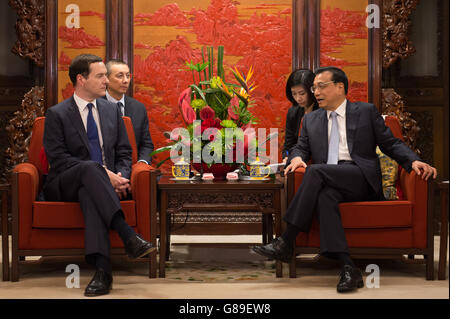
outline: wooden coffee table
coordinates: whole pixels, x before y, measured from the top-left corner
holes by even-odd
[[[284,184],[282,180],[276,179],[272,179],[265,181],[239,181],[235,182],[221,181],[206,182],[199,180],[191,181],[175,181],[172,176],[162,176],[158,182],[160,210],[160,244],[159,267],[159,277],[165,277],[165,267],[170,231],[167,221],[170,214],[178,212],[210,212],[214,213],[227,212],[240,212],[244,213],[253,212],[261,212],[263,215],[263,226],[262,231],[263,239],[263,243],[270,242],[272,235],[272,218],[265,218],[269,216],[275,218],[275,235],[280,237],[281,233],[282,197]],[[280,261],[276,261],[276,277],[282,277],[282,265]],[[204,198],[201,194],[205,194]]]

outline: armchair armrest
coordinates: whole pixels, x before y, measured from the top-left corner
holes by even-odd
[[[146,240],[152,240],[151,236],[156,236],[156,215],[157,195],[156,177],[159,171],[146,164],[141,162],[137,162],[132,166],[131,179],[130,179],[132,191],[132,197],[135,201],[136,206],[138,231]]]
[[[18,192],[22,197],[20,199],[21,203],[26,202],[32,203],[37,197],[39,190],[40,182],[38,168],[37,170],[36,166],[30,163],[22,163],[15,166],[13,170],[13,174],[18,174],[17,182]]]
[[[14,167],[12,174],[12,219],[13,233],[19,234],[19,245],[23,244],[27,244],[31,237],[32,220],[33,216],[33,202],[36,200],[39,189],[39,175],[37,167],[30,163],[21,163]],[[19,220],[21,230],[19,233]]]
[[[402,170],[400,176],[400,184],[406,200],[410,201],[413,207],[412,214],[413,236],[414,243],[416,247],[426,247],[428,241],[432,241],[433,223],[433,191],[430,183],[434,183],[431,178],[427,181],[424,180],[412,170],[409,174],[406,170]],[[431,235],[431,239],[427,238]]]
[[[304,174],[305,174],[305,168],[298,168],[293,172],[289,172],[286,176],[286,182],[285,187],[287,194],[287,204],[289,204],[300,186],[302,182]]]

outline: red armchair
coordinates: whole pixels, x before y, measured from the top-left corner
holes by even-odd
[[[426,280],[434,280],[434,244],[432,222],[432,197],[431,182],[424,181],[413,171],[408,174],[405,170],[399,169],[399,185],[404,196],[403,200],[343,203],[339,205],[342,221],[351,255],[362,255],[375,257],[400,258],[407,254],[411,259],[415,255],[423,255],[424,259],[414,261],[426,263]],[[318,253],[320,245],[319,224],[316,215],[309,233],[301,233],[297,235],[295,253],[311,254]],[[294,196],[302,181],[305,169],[301,168],[288,174],[286,185],[288,206]],[[387,116],[385,122],[397,138],[403,139],[400,125],[398,119],[392,116]],[[294,257],[290,265],[289,273],[292,278],[296,277],[296,258]]]
[[[11,281],[19,281],[19,259],[28,256],[45,256],[84,255],[84,222],[79,203],[69,202],[36,201],[42,185],[42,177],[46,167],[42,163],[42,149],[45,117],[40,117],[35,119],[28,154],[28,162],[19,164],[14,169],[12,175],[12,205],[13,209],[12,222],[12,254]],[[156,193],[156,177],[158,172],[146,164],[137,163],[137,151],[132,124],[130,118],[123,117],[132,149],[132,171],[131,176],[132,200],[121,201],[122,206],[126,221],[131,227],[145,239],[152,242],[156,247],[156,208],[157,204]],[[110,232],[111,254],[125,254],[122,242],[116,232]],[[156,278],[156,252],[149,255],[149,277]]]

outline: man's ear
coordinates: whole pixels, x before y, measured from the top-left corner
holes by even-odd
[[[82,74],[77,74],[76,79],[77,79],[77,83],[83,84],[86,79],[85,78]]]

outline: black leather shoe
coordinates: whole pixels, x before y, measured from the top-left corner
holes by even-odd
[[[102,269],[97,269],[97,270],[93,277],[88,285],[85,290],[85,296],[90,297],[98,296],[108,294],[112,288],[112,276],[106,272]]]
[[[293,247],[286,244],[284,240],[280,237],[274,239],[271,243],[263,246],[256,246],[252,247],[252,250],[261,255],[269,258],[281,261],[286,263],[290,263],[293,257]]]
[[[156,250],[156,247],[153,247],[152,243],[146,241],[136,234],[136,235],[129,239],[125,245],[125,249],[127,254],[129,257],[134,259],[139,258],[148,254]]]
[[[358,268],[355,268],[348,265],[345,265],[340,275],[340,279],[338,284],[337,287],[337,291],[340,292],[349,292],[354,290],[358,288],[363,288],[364,284],[361,272]]]

